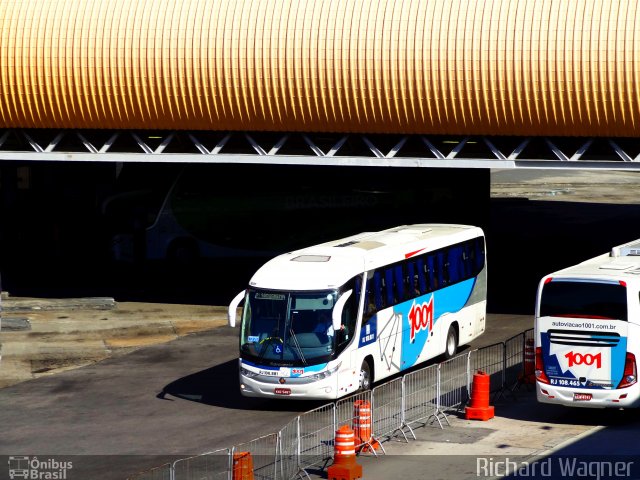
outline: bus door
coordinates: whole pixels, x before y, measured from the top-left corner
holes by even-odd
[[[366,290],[362,320],[358,341],[358,349],[364,349],[365,354],[372,354],[376,360],[376,367],[378,372],[384,372],[385,375],[395,373],[401,369],[401,359],[400,336],[402,329],[402,314],[397,312],[394,306],[398,301],[398,291],[396,287],[400,283],[402,272],[401,266],[380,268],[367,273]]]
[[[554,386],[593,389],[613,389],[619,387],[625,373],[625,364],[627,360],[627,342],[629,326],[627,320],[627,288],[624,282],[602,280],[602,281],[555,278],[548,278],[544,283],[539,301],[538,317],[536,321],[537,345],[544,366],[543,370],[549,383]]]

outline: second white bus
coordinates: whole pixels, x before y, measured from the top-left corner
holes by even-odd
[[[640,405],[640,385],[637,381],[637,358],[640,354],[640,239],[614,248],[610,252],[543,277],[538,288],[535,318],[535,370],[538,402],[581,407],[636,407]]]
[[[480,228],[462,225],[422,224],[397,227],[375,233],[364,233],[278,256],[261,267],[250,280],[248,288],[236,296],[229,306],[229,324],[235,327],[237,307],[244,301],[240,329],[240,389],[243,396],[299,399],[335,399],[359,390],[371,388],[372,383],[443,354],[447,358],[455,355],[459,345],[467,344],[484,332],[486,313],[486,263],[484,234]]]

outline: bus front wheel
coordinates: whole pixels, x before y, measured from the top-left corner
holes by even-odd
[[[457,332],[454,326],[452,324],[449,328],[446,339],[445,351],[444,355],[445,359],[449,359],[455,356],[457,352],[458,338]]]
[[[371,385],[372,381],[371,376],[371,368],[369,362],[365,360],[362,365],[360,371],[359,379],[360,387],[360,391],[367,391],[371,389]]]

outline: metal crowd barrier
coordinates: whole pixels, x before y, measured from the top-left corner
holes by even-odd
[[[446,421],[446,412],[461,410],[469,397],[469,359],[471,354],[467,353],[453,358],[438,365],[438,382],[439,390],[438,411],[443,415]]]
[[[297,441],[299,452],[299,471],[305,471],[313,467],[320,469],[324,469],[331,460],[333,455],[334,445],[334,439],[336,428],[336,404],[328,404],[305,413],[299,416],[299,427]]]
[[[434,365],[406,374],[402,377],[403,381],[403,426],[407,426],[414,437],[412,427],[421,426],[425,426],[433,420],[438,419],[438,403],[439,399],[438,376],[438,365]]]
[[[291,421],[283,428],[278,433],[278,447],[277,472],[277,478],[282,479],[288,479],[295,478],[299,472],[303,471],[303,466],[304,462],[301,455],[299,438],[300,438],[299,428],[300,422],[300,415]]]
[[[169,463],[162,465],[140,473],[136,474],[132,476],[128,477],[128,480],[173,480],[172,471],[172,465]]]
[[[403,378],[398,378],[376,387],[372,390],[372,433],[376,440],[390,439],[398,433],[402,433],[403,421]]]
[[[524,357],[525,331],[510,338],[504,342],[504,365],[503,369],[504,375],[504,384],[500,394],[511,393],[518,385],[522,377],[524,366]]]
[[[471,396],[473,375],[480,370],[490,375],[490,392],[501,396],[516,391],[525,377],[525,345],[533,340],[533,328],[502,342],[465,353],[443,362],[416,370],[377,386],[372,390],[355,394],[297,416],[277,433],[266,435],[228,449],[222,449],[183,459],[132,476],[127,480],[240,480],[242,468],[250,468],[256,480],[289,480],[309,477],[308,472],[324,470],[333,460],[335,431],[342,425],[356,426],[361,424],[355,409],[356,402],[370,404],[372,440],[382,443],[400,435],[408,442],[408,433],[415,439],[414,429],[437,423],[442,428],[449,423],[447,415],[462,409]],[[365,447],[369,439],[357,438],[356,449]],[[369,452],[375,453],[375,449],[369,448]]]
[[[253,478],[256,480],[275,480],[277,477],[278,434],[274,433],[234,446],[232,449],[231,454],[233,462],[232,469],[238,469],[238,463],[244,458],[249,458],[253,468]],[[174,480],[183,480],[177,478]]]
[[[231,449],[225,448],[195,456],[177,460],[172,465],[172,480],[177,479],[196,479],[219,480],[226,480],[232,467],[231,460]]]
[[[501,342],[471,352],[470,357],[470,371],[471,381],[474,374],[479,371],[482,371],[490,376],[490,392],[499,392],[504,384],[504,360],[505,344]]]

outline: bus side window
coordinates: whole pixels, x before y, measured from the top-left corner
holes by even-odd
[[[403,301],[405,298],[405,278],[403,270],[403,264],[398,264],[393,267],[395,279],[395,293],[396,303]]]
[[[443,278],[443,286],[449,285],[454,282],[452,282],[450,276],[451,265],[450,264],[450,257],[449,253],[451,248],[447,248],[441,252],[443,260],[442,276]]]
[[[480,237],[475,239],[474,258],[474,274],[478,274],[484,266],[485,261],[484,256],[484,242],[482,237]]]
[[[418,283],[418,278],[415,270],[416,262],[412,260],[407,262],[406,268],[406,272],[404,286],[405,292],[404,299],[407,300],[414,298],[420,294]]]
[[[425,267],[426,267],[424,258],[420,257],[417,261],[417,273],[418,289],[420,294],[425,294],[427,291],[427,276],[425,271]]]
[[[481,263],[478,241],[480,239],[475,239],[471,244],[469,249],[470,263],[471,270],[473,276],[477,275],[481,270],[480,261]]]
[[[345,345],[349,342],[355,331],[357,316],[358,303],[361,280],[361,277],[355,277],[355,285],[352,286],[357,294],[350,297],[345,304],[342,315],[342,324],[344,328],[340,337],[340,343]]]
[[[440,288],[446,286],[444,273],[445,267],[444,251],[440,251],[436,253],[436,268],[435,266],[436,271],[437,283],[435,287]]]
[[[368,321],[371,316],[377,311],[376,304],[376,288],[374,282],[374,272],[368,272],[367,276],[364,308],[363,315],[363,320],[364,322]]]
[[[462,246],[454,246],[449,248],[447,258],[448,256],[448,279],[450,284],[456,283],[464,279],[464,270],[462,250]]]
[[[462,249],[462,267],[464,280],[470,278],[473,276],[473,269],[472,260],[470,256],[471,247],[471,243],[472,242],[468,241],[463,244]]]
[[[362,276],[358,276],[354,278],[354,295],[353,295],[356,300],[356,305],[360,305],[360,296],[362,292]],[[366,303],[367,299],[365,299],[365,315],[366,313]]]
[[[386,306],[390,306],[395,304],[394,291],[393,272],[393,268],[387,268],[385,271],[385,279],[384,277],[386,300]]]
[[[437,280],[435,256],[436,255],[430,254],[427,259],[427,276],[428,288],[430,292],[440,287]]]
[[[382,293],[383,287],[383,281],[382,276],[380,270],[375,270],[373,276],[373,286],[374,300],[375,312],[383,308],[383,297]]]

